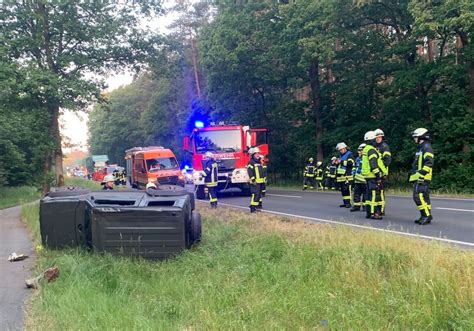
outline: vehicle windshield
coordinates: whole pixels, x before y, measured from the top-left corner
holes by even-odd
[[[241,135],[239,130],[222,130],[220,131],[205,131],[196,133],[194,138],[195,140],[196,152],[203,153],[208,151],[215,152],[237,152],[241,151]]]
[[[161,158],[147,159],[146,162],[147,167],[148,171],[153,172],[160,171],[158,170],[162,170],[179,169],[178,164],[175,158],[171,157],[167,158]]]

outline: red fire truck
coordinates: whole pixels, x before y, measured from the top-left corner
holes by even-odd
[[[267,160],[269,151],[267,136],[268,129],[253,129],[248,126],[240,125],[227,125],[223,123],[216,124],[212,122],[210,126],[204,127],[201,122],[196,122],[196,126],[191,135],[184,138],[184,150],[192,154],[193,182],[196,187],[196,195],[199,200],[205,198],[205,187],[204,178],[202,173],[206,159],[204,155],[207,151],[212,152],[218,164],[218,191],[230,188],[236,187],[246,194],[250,194],[249,179],[246,168],[250,158],[248,151],[250,147],[259,147],[261,152]]]

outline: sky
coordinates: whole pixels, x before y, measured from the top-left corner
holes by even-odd
[[[63,114],[60,118],[61,126],[61,133],[65,139],[64,140],[69,142],[76,147],[71,148],[67,147],[63,147],[63,152],[67,153],[71,151],[71,149],[79,149],[86,151],[88,147],[87,145],[88,133],[87,126],[88,114],[82,111],[76,112],[65,110],[63,110]],[[107,91],[111,91],[120,87],[130,84],[134,78],[130,72],[125,72],[123,73],[113,73],[108,77],[103,77],[108,85]],[[167,14],[152,21],[144,22],[143,24],[161,33],[167,33],[168,31],[167,27],[171,24],[175,17],[173,14]],[[173,4],[173,1],[167,1],[165,7],[166,8]]]

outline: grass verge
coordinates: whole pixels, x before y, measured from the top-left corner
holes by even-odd
[[[40,193],[38,188],[29,186],[21,186],[17,187],[0,187],[0,209],[8,208],[25,203],[33,201],[40,198]]]
[[[223,208],[215,211],[201,207],[204,218],[202,244],[166,262],[150,262],[89,253],[78,250],[55,251],[43,250],[38,259],[40,270],[54,264],[60,266],[61,274],[56,282],[44,285],[32,299],[26,327],[32,330],[51,329],[55,330],[126,329],[152,330],[157,329],[367,329],[474,329],[474,254],[470,251],[462,251],[440,244],[376,232],[291,221],[266,215],[253,215]],[[27,225],[38,223],[37,206],[26,206],[24,215]]]
[[[98,190],[102,188],[100,182],[98,182],[81,178],[75,177],[66,177],[65,180],[65,185],[67,186],[71,186],[80,187],[92,190]]]

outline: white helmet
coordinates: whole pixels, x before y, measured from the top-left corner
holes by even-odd
[[[331,161],[333,161],[337,159],[337,158],[333,156],[331,159]]]
[[[104,182],[115,182],[115,177],[112,175],[106,175],[104,178]]]
[[[358,149],[359,151],[363,150],[366,146],[366,145],[367,144],[363,143],[359,145]]]
[[[213,157],[213,153],[209,151],[208,151],[203,155],[207,158],[212,158]]]
[[[315,159],[311,157],[310,159],[309,157],[309,162],[313,162],[314,160]]]
[[[428,138],[428,130],[424,128],[418,128],[412,132],[412,137],[417,138],[424,138],[422,137]]]
[[[377,129],[373,132],[375,132],[376,137],[384,137],[384,133],[383,130],[379,129]]]
[[[157,188],[156,184],[152,182],[148,182],[146,186],[146,189],[157,189]]]
[[[316,165],[318,166],[318,167],[322,165],[322,161],[318,161]]]
[[[250,148],[248,151],[249,154],[252,155],[258,153],[260,153],[260,149],[257,147],[252,147],[254,148]]]
[[[340,151],[341,149],[346,148],[347,148],[347,145],[343,142],[339,143],[336,145],[336,150]]]
[[[364,141],[368,141],[373,140],[376,138],[376,134],[375,131],[369,131],[365,133],[364,137]]]

